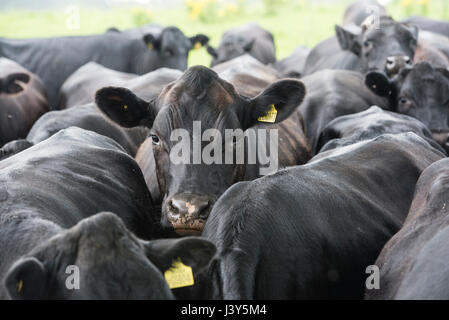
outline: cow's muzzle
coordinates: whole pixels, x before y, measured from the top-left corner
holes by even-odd
[[[168,221],[173,225],[175,232],[181,235],[200,235],[204,227],[206,221],[215,202],[213,198],[209,196],[189,194],[176,194],[165,201],[165,211]]]
[[[413,62],[411,58],[407,56],[392,56],[387,58],[386,62],[385,67],[386,72],[389,77],[392,77],[397,74],[403,69],[406,68],[410,68],[413,66]]]

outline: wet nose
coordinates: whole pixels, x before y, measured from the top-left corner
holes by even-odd
[[[206,196],[185,194],[176,195],[167,201],[167,215],[170,221],[176,221],[182,218],[188,218],[189,220],[193,220],[198,219],[205,220],[208,218],[212,205],[212,201],[210,197]]]
[[[387,58],[386,63],[386,70],[389,76],[392,76],[397,74],[400,70],[404,68],[408,68],[412,67],[413,63],[411,58],[407,56],[391,56]]]

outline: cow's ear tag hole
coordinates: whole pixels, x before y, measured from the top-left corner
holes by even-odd
[[[275,104],[271,104],[269,109],[265,115],[258,118],[259,123],[260,122],[263,122],[274,123],[276,119],[277,115],[277,111],[274,105]]]
[[[192,268],[183,264],[180,258],[174,260],[170,269],[169,269],[164,272],[164,277],[170,288],[172,289],[194,285],[194,279],[193,275]]]
[[[199,42],[196,42],[193,48],[195,50],[202,48],[202,46],[203,46],[201,42],[197,41]]]

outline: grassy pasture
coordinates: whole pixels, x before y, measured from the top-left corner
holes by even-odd
[[[276,43],[278,60],[286,57],[299,45],[313,46],[320,41],[334,34],[334,25],[341,23],[345,6],[352,1],[275,0],[263,0],[258,3],[248,3],[243,0],[186,0],[183,5],[176,8],[161,8],[120,6],[107,9],[84,7],[67,8],[53,11],[8,10],[0,11],[0,37],[26,38],[68,35],[84,35],[104,32],[108,27],[129,28],[151,22],[180,27],[187,36],[202,32],[211,38],[211,45],[217,45],[224,31],[230,28],[251,21],[256,21],[274,34]],[[449,0],[397,0],[389,2],[388,9],[394,18],[401,19],[413,14],[425,15],[433,18],[449,20]],[[203,48],[190,53],[189,65],[209,65],[210,57]],[[74,13],[79,17],[78,23],[72,24]]]

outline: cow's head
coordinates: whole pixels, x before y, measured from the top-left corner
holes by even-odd
[[[143,124],[152,127],[151,138],[153,142],[153,151],[156,164],[159,187],[165,195],[162,208],[162,225],[172,225],[178,233],[183,235],[200,233],[215,201],[223,192],[235,182],[243,179],[242,171],[243,163],[237,164],[235,160],[225,161],[224,155],[226,148],[236,148],[237,141],[225,141],[225,129],[244,131],[258,123],[260,117],[265,116],[274,104],[278,112],[275,122],[281,122],[289,116],[303,100],[305,93],[304,85],[300,81],[287,79],[275,82],[254,98],[249,98],[238,94],[232,84],[223,80],[212,70],[198,65],[187,70],[181,78],[165,87],[156,101],[152,102],[142,101],[126,88],[103,88],[96,93],[96,104],[112,119],[123,126],[130,127]],[[183,163],[172,161],[172,155],[184,154],[189,161]],[[222,146],[221,151],[215,154],[216,150],[206,150],[211,141],[216,145]],[[218,161],[206,162],[202,156],[206,153],[210,157],[221,159],[222,165]],[[194,132],[200,123],[200,138]],[[196,138],[207,140],[200,143],[200,150]]]
[[[359,57],[362,70],[363,73],[372,71],[383,72],[390,76],[397,74],[402,67],[412,67],[415,52],[417,48],[418,28],[415,26],[397,22],[391,18],[386,16],[380,17],[378,29],[375,25],[366,26],[362,24],[361,30],[357,30],[341,27],[337,25],[335,28],[338,41],[342,49],[350,51]]]
[[[175,27],[168,27],[163,29],[161,33],[157,36],[150,34],[145,35],[143,39],[149,50],[153,51],[157,56],[156,61],[159,67],[166,67],[183,71],[187,69],[188,55],[190,50],[202,47],[208,43],[209,38],[203,34],[199,34],[189,38],[184,35],[182,31]]]
[[[393,110],[413,117],[419,120],[427,126],[431,131],[436,141],[440,143],[446,150],[449,150],[449,71],[446,69],[432,67],[428,62],[420,62],[411,69],[403,69],[397,76],[392,79],[385,77],[385,75],[375,72],[367,74],[365,82],[367,86],[376,93],[381,96],[389,97]]]
[[[207,51],[212,57],[211,67],[226,62],[250,52],[256,39],[249,39],[245,37],[234,36],[230,36],[223,40],[216,49],[210,46],[207,46]]]
[[[70,229],[64,231],[38,246],[31,252],[16,262],[9,270],[4,280],[9,296],[13,299],[174,299],[163,274],[179,259],[185,266],[190,266],[194,275],[208,264],[216,250],[214,245],[208,241],[200,238],[191,237],[179,239],[144,241],[135,237],[117,216],[111,213],[101,213],[83,220]]]

